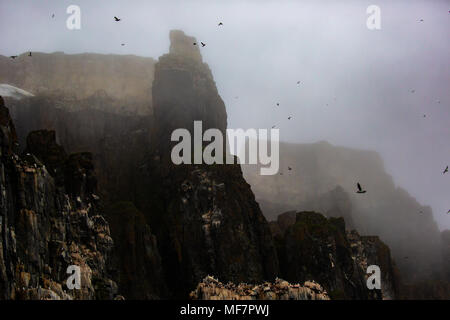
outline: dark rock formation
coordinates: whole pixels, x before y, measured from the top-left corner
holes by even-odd
[[[15,143],[14,128],[1,99],[0,121],[2,153],[0,160],[0,185],[2,192],[0,200],[0,298],[6,299],[113,299],[117,294],[117,285],[111,280],[113,273],[109,261],[113,245],[108,224],[102,216],[98,214],[95,202],[95,186],[89,173],[92,165],[89,157],[76,155],[67,157],[64,151],[54,142],[54,133],[46,131],[31,133],[27,149],[36,151],[36,155],[28,154],[20,157],[12,151]],[[68,277],[66,270],[69,265],[78,265],[81,270],[81,290],[68,290],[65,284]],[[62,172],[62,185],[57,184],[54,177],[48,172]]]
[[[346,233],[349,244],[352,251],[352,258],[360,268],[362,271],[366,272],[368,266],[373,265],[379,266],[381,271],[381,291],[383,299],[399,299],[401,296],[401,277],[396,265],[391,256],[389,247],[380,240],[378,236],[361,236],[354,229]]]
[[[279,222],[271,222],[272,228],[275,232],[275,238],[281,270],[281,276],[289,282],[303,282],[307,280],[314,280],[321,284],[327,291],[332,299],[369,299],[378,298],[391,299],[397,297],[398,276],[390,254],[389,248],[375,237],[361,237],[354,231],[347,234],[345,230],[345,221],[341,218],[327,218],[318,213],[310,212],[301,212],[296,214],[296,221],[292,221],[293,213],[287,213],[279,216]],[[366,283],[366,274],[367,266],[375,264],[381,268],[382,276],[382,293],[368,290]],[[286,222],[292,223],[289,227]]]
[[[207,275],[194,291],[191,292],[190,297],[195,300],[329,300],[327,293],[319,284],[311,281],[306,281],[303,285],[295,284],[291,284],[281,279],[277,278],[274,283],[265,282],[264,284],[260,285],[242,284],[236,285],[232,283],[224,284],[213,278]]]
[[[105,215],[110,223],[111,227],[111,232],[115,244],[114,249],[113,256],[119,271],[118,282],[121,294],[127,298],[132,300],[151,299],[157,299],[167,296],[167,290],[163,276],[156,238],[152,233],[142,213],[130,202],[119,202],[108,206],[105,210]]]
[[[224,103],[219,95],[210,70],[207,64],[203,63],[198,47],[191,44],[196,41],[195,38],[185,36],[183,31],[170,31],[171,46],[169,54],[162,55],[155,66],[154,82],[152,87],[155,123],[156,150],[164,157],[174,144],[170,142],[173,130],[180,128],[188,129],[193,136],[194,120],[202,120],[203,131],[212,128],[218,129],[224,134],[227,126],[227,116]]]
[[[172,44],[170,53],[161,57],[155,68],[155,77],[153,88],[155,127],[155,148],[148,165],[148,175],[141,178],[158,184],[158,188],[154,187],[147,191],[148,196],[137,203],[151,225],[158,225],[157,235],[165,273],[170,288],[185,297],[206,275],[212,274],[226,281],[240,282],[247,281],[255,283],[274,279],[278,271],[276,253],[272,243],[269,227],[258,206],[248,184],[244,181],[239,165],[174,165],[170,158],[171,143],[170,136],[173,130],[179,128],[186,128],[193,134],[193,120],[203,120],[203,129],[216,128],[225,133],[226,125],[226,113],[224,104],[217,92],[211,73],[207,65],[203,63],[194,46],[182,45],[193,41],[180,31],[171,31]],[[185,50],[192,51],[182,55]]]
[[[383,244],[376,241],[347,237],[342,219],[317,217],[297,220],[296,212],[281,216],[276,224],[268,225],[250,188],[244,179],[239,165],[174,165],[169,157],[174,142],[169,141],[173,129],[186,128],[192,133],[194,120],[202,120],[203,129],[216,128],[225,133],[227,118],[224,104],[217,91],[210,69],[202,60],[198,47],[191,44],[196,40],[178,31],[172,31],[170,52],[160,58],[151,77],[138,87],[152,88],[152,109],[145,116],[118,110],[112,92],[102,93],[95,81],[94,92],[83,86],[80,95],[65,99],[69,93],[59,94],[47,89],[33,97],[12,102],[12,114],[20,124],[18,131],[19,141],[28,143],[22,157],[16,156],[15,134],[9,118],[2,122],[2,155],[13,155],[15,160],[5,160],[9,206],[6,211],[13,218],[22,206],[40,212],[34,228],[45,228],[38,232],[28,227],[44,255],[36,266],[27,262],[23,267],[31,276],[33,285],[48,280],[59,283],[65,278],[66,265],[75,261],[89,266],[92,271],[92,286],[81,295],[68,294],[75,298],[112,298],[117,290],[128,299],[185,298],[209,273],[228,283],[264,283],[280,276],[294,283],[316,280],[337,298],[354,298],[365,299],[373,296],[365,288],[365,272],[361,271],[366,261],[373,261],[390,266]],[[37,249],[25,240],[24,227],[10,217],[5,230],[5,239],[13,238],[11,230],[20,230],[21,255],[8,248],[2,274],[10,287],[19,285],[10,261],[26,259],[28,252],[36,256]],[[280,280],[260,287],[257,296],[263,298],[313,298],[322,292],[289,285]],[[326,215],[352,218],[354,207],[349,207],[345,191],[338,189],[320,192],[319,202],[331,202],[324,208]],[[24,170],[38,170],[26,185],[16,183],[15,162],[19,161]],[[227,295],[243,297],[242,285],[229,288]],[[208,282],[197,292],[197,298],[210,297]],[[64,263],[55,260],[55,249],[66,252]],[[81,258],[60,248],[77,246]],[[43,273],[41,264],[50,266],[51,272]],[[82,76],[91,81],[90,73],[85,70]],[[3,240],[2,245],[11,249],[10,241]],[[5,289],[6,297],[12,297],[11,289]],[[28,131],[48,129],[34,132],[25,140]],[[306,190],[301,190],[295,197],[301,197]],[[54,287],[49,289],[64,298]],[[270,227],[276,237],[276,249]],[[393,296],[389,292],[384,293],[386,298]],[[395,278],[388,276],[384,282]],[[115,80],[114,86],[123,80]],[[84,149],[93,153],[82,153]]]
[[[310,144],[302,144],[280,143],[280,168],[292,167],[292,171],[283,175],[263,176],[258,174],[258,166],[243,165],[244,178],[249,182],[265,216],[270,220],[275,220],[279,213],[292,210],[299,211],[317,211],[329,216],[342,216],[349,227],[364,235],[378,235],[390,248],[405,281],[412,282],[431,277],[442,269],[440,232],[435,221],[430,207],[423,206],[403,189],[396,186],[391,176],[386,172],[382,159],[377,152],[334,146],[326,142],[319,142]],[[367,189],[367,194],[362,195],[355,192],[357,180]]]

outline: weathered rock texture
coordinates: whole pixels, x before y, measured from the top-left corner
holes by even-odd
[[[179,31],[171,31],[170,53],[162,56],[154,67],[155,73],[137,87],[153,88],[148,94],[153,100],[146,106],[152,106],[149,112],[138,112],[127,106],[122,110],[115,108],[120,90],[113,84],[117,97],[110,92],[94,94],[86,88],[73,99],[65,99],[66,91],[60,95],[44,89],[42,94],[16,101],[11,100],[12,113],[18,122],[19,142],[29,142],[23,157],[34,159],[46,178],[54,187],[42,191],[47,199],[57,199],[56,203],[70,203],[70,209],[45,209],[38,226],[55,223],[66,232],[62,236],[55,232],[62,244],[71,243],[103,256],[105,263],[86,263],[101,280],[94,283],[116,282],[120,293],[129,299],[186,298],[209,273],[226,282],[241,283],[264,283],[280,276],[295,283],[316,280],[336,297],[365,299],[369,297],[365,289],[365,275],[356,271],[351,276],[349,270],[371,258],[373,250],[378,250],[376,243],[369,249],[362,245],[361,262],[357,262],[339,219],[325,222],[322,232],[301,223],[296,230],[296,216],[280,216],[276,234],[276,248],[270,228],[250,188],[244,179],[239,165],[174,165],[170,158],[170,149],[176,142],[169,142],[173,129],[186,128],[193,134],[194,120],[202,120],[203,130],[216,127],[224,134],[227,124],[225,106],[217,91],[210,69],[202,60],[198,46],[191,45],[196,40]],[[109,223],[114,246],[102,247],[93,240],[87,241],[85,235],[91,233],[65,217],[75,217],[78,210],[89,211],[88,220],[101,213]],[[355,216],[344,191],[337,188],[320,200],[334,202],[325,208],[327,215],[340,216],[350,219]],[[51,273],[45,276],[56,283],[64,277],[65,266],[50,261]],[[82,298],[114,296],[112,285],[93,289]],[[271,285],[270,296],[278,298],[286,297],[283,281]],[[288,295],[308,298],[309,290],[289,286]],[[25,267],[36,283],[42,276],[40,266],[36,271],[27,263]],[[22,191],[11,184],[11,197],[22,197]],[[4,143],[7,152],[16,152],[17,144]],[[34,182],[23,188],[31,199],[37,199],[34,192],[25,190],[33,186]],[[38,239],[47,236],[51,244],[54,234],[41,232]],[[35,92],[18,80],[13,84]],[[83,76],[89,84],[91,74],[85,70]],[[3,137],[16,137],[11,128]],[[69,153],[77,152],[76,156],[67,156],[57,142]],[[285,262],[302,264],[302,270],[290,265]],[[315,238],[306,237],[304,243],[296,240],[306,234]],[[8,219],[8,230],[17,225]],[[50,130],[34,132],[26,139],[28,132],[42,129]],[[92,155],[78,152],[83,150],[93,151]],[[45,247],[46,240],[39,240],[40,246]],[[5,270],[12,269],[9,261],[6,265]],[[3,127],[12,121],[5,118]],[[17,281],[8,280],[10,285],[16,285]],[[336,267],[331,268],[330,259],[334,261]],[[105,206],[98,204],[98,195]],[[22,55],[17,61],[25,63]],[[20,238],[22,246],[29,246]],[[118,272],[109,272],[112,267]],[[64,61],[73,59],[65,56]]]
[[[431,208],[420,204],[405,190],[396,186],[391,176],[386,172],[380,155],[375,152],[334,146],[325,142],[309,144],[300,144],[280,143],[280,169],[284,175],[266,176],[259,175],[257,166],[242,166],[246,180],[250,183],[263,212],[269,220],[274,220],[279,213],[292,210],[299,211],[315,211],[331,216],[343,216],[349,227],[354,228],[362,235],[377,235],[389,246],[401,272],[406,281],[412,282],[432,276],[435,272],[442,272],[441,245],[440,232],[431,212]],[[356,194],[356,184],[358,180],[368,192],[365,194]],[[293,169],[290,171],[285,170],[289,165]]]
[[[321,284],[327,291],[332,299],[395,299],[398,295],[398,277],[396,269],[391,258],[389,248],[376,237],[361,237],[355,230],[347,234],[345,230],[345,221],[341,218],[327,218],[320,214],[312,212],[289,212],[279,216],[278,222],[272,222],[271,227],[275,237],[281,271],[280,276],[291,282],[303,282],[309,280],[314,280]],[[367,265],[377,264],[381,269],[382,275],[382,290],[368,290],[366,283],[367,275],[366,276]]]
[[[113,274],[109,261],[113,245],[108,224],[102,216],[98,215],[95,191],[95,179],[92,175],[92,165],[89,153],[66,156],[65,151],[54,142],[54,132],[46,131],[30,133],[27,149],[36,154],[26,153],[21,157],[15,152],[16,146],[15,130],[3,101],[0,96],[0,127],[1,131],[0,184],[1,191],[0,202],[0,299],[113,299],[117,294],[117,285],[111,279]],[[65,285],[67,277],[66,270],[69,265],[78,265],[81,269],[81,290],[68,290]]]
[[[206,276],[203,280],[190,295],[191,299],[198,300],[330,300],[327,294],[320,285],[312,281],[306,281],[303,285],[295,284],[291,284],[281,279],[277,278],[274,283],[266,282],[261,285],[240,284],[236,285],[232,283],[224,284],[210,276]]]
[[[255,201],[249,185],[245,182],[239,165],[174,165],[170,158],[170,135],[173,130],[179,128],[186,128],[193,134],[193,120],[203,120],[203,129],[216,128],[224,132],[226,128],[226,113],[224,104],[217,91],[208,66],[202,62],[195,46],[183,45],[196,40],[185,37],[181,31],[171,31],[172,44],[170,53],[161,57],[155,68],[155,77],[153,88],[155,127],[155,146],[148,164],[148,171],[143,172],[142,179],[158,185],[146,190],[147,196],[137,201],[137,207],[141,209],[151,225],[158,225],[157,235],[164,268],[169,287],[185,296],[209,273],[227,281],[240,282],[247,281],[255,283],[274,279],[278,271],[278,264],[268,224]],[[187,50],[193,50],[185,55],[180,54]]]
[[[130,300],[157,299],[167,296],[167,288],[164,281],[161,263],[161,259],[158,250],[157,241],[143,215],[131,202],[116,202],[107,206],[105,210],[105,216],[111,224],[111,233],[115,244],[113,252],[114,265],[117,265],[119,271],[118,282],[121,294]]]

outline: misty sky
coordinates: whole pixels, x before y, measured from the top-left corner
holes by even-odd
[[[441,229],[450,227],[450,174],[442,175],[445,166],[450,164],[450,1],[401,1],[397,0],[347,1],[198,1],[52,0],[0,0],[0,55],[12,55],[29,51],[78,53],[87,52],[142,55],[156,58],[169,50],[169,29],[181,29],[208,45],[201,49],[204,59],[211,67],[219,91],[227,106],[229,128],[268,128],[277,124],[282,140],[293,142],[314,142],[322,140],[338,145],[375,150],[381,153],[388,173],[392,175],[397,185],[405,188],[424,205],[430,204]],[[82,17],[81,30],[71,31],[66,28],[66,8],[72,4],[80,5]],[[366,8],[373,4],[381,7],[381,30],[371,31],[366,28]],[[122,18],[120,23],[113,22],[113,15]],[[223,27],[216,26],[219,21],[223,22]]]

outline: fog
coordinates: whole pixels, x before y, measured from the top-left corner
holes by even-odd
[[[450,215],[446,214],[450,207],[450,174],[443,175],[444,166],[450,165],[450,36],[450,3],[446,1],[320,1],[206,1],[102,1],[28,0],[14,1],[0,0],[0,54],[10,56],[28,51],[78,53],[87,52],[141,55],[156,58],[168,51],[170,29],[181,29],[207,44],[201,49],[204,60],[211,68],[220,93],[227,107],[229,128],[279,128],[281,140],[291,142],[311,142],[326,140],[332,144],[378,151],[384,160],[386,169],[393,177],[397,185],[404,187],[422,204],[431,206],[441,229],[450,228]],[[81,30],[66,29],[66,8],[73,3],[81,7]],[[368,30],[366,8],[373,3],[381,8],[381,30]],[[123,20],[114,23],[113,16],[117,16]]]

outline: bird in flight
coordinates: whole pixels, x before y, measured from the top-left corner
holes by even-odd
[[[444,169],[443,174],[447,173],[449,171],[448,168],[450,167],[446,166],[445,171]]]
[[[114,20],[117,22],[121,21],[121,19],[115,16],[114,15]]]
[[[276,127],[276,125],[274,125],[273,124],[272,129]]]
[[[297,84],[300,84],[300,81],[297,81]]]
[[[277,103],[275,104],[278,106],[281,104]]]
[[[196,43],[195,41],[193,44],[194,46],[198,44]]]
[[[205,47],[207,45],[205,43],[201,42],[202,47]]]
[[[124,42],[123,44],[122,42],[121,46],[125,46]]]
[[[366,193],[366,190],[363,190],[359,182],[357,184],[358,191],[355,193],[362,193],[360,194],[365,193]]]
[[[293,117],[289,116],[288,119],[289,120]]]
[[[15,59],[19,56],[16,55],[14,55],[9,57],[12,59]]]
[[[224,23],[220,22],[219,21],[218,26],[223,26],[223,24]]]
[[[446,213],[449,214],[450,214],[450,210]]]
[[[415,93],[415,89],[413,89],[412,88],[411,93]]]
[[[288,170],[291,171],[292,169],[292,168],[288,166]]]
[[[50,17],[54,18],[55,16],[55,14],[51,14],[53,15]]]

